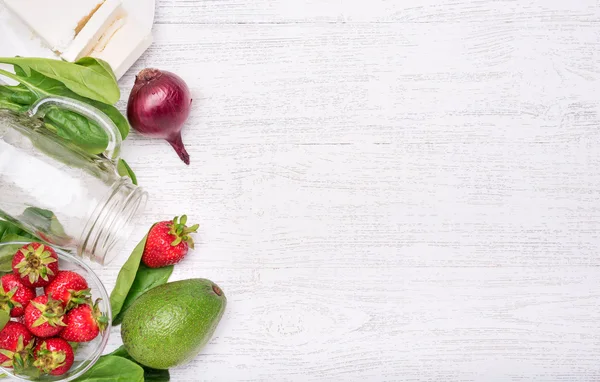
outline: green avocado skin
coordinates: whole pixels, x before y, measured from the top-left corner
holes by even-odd
[[[206,279],[190,279],[165,284],[152,289],[140,296],[124,314],[121,330],[122,339],[127,352],[138,362],[146,366],[157,369],[166,369],[191,361],[211,338],[224,312],[227,301],[223,292],[215,283]]]

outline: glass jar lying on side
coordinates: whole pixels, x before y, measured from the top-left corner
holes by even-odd
[[[59,97],[51,97],[40,100],[25,114],[0,109],[0,217],[16,223],[52,245],[76,250],[78,255],[101,264],[106,264],[114,259],[132,231],[135,218],[144,208],[147,196],[143,189],[133,184],[129,178],[119,176],[117,169],[121,140],[120,132],[111,120],[100,111],[78,101]],[[108,135],[108,146],[103,156],[91,155],[73,144],[63,141],[45,127],[41,119],[45,113],[55,107],[75,112],[95,121]]]

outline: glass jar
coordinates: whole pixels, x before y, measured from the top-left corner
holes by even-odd
[[[115,258],[132,231],[135,218],[145,206],[147,195],[141,188],[133,184],[129,178],[119,176],[117,169],[121,140],[121,135],[114,123],[103,113],[81,102],[61,97],[51,97],[40,100],[25,114],[0,109],[0,217],[18,224],[52,245],[75,250],[80,257],[88,258],[97,263],[106,264]],[[44,126],[41,117],[52,107],[58,107],[78,113],[94,121],[106,131],[109,143],[104,155],[91,155],[75,145],[62,140]]]

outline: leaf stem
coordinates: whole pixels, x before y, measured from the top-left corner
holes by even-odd
[[[15,74],[2,69],[0,69],[0,75],[2,75],[9,78],[14,80],[20,83],[23,81]]]
[[[23,105],[19,105],[12,103],[8,101],[4,101],[0,99],[0,109],[4,109],[16,112],[19,112],[23,111]]]

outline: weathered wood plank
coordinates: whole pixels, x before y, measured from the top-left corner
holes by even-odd
[[[600,368],[596,362],[600,352],[600,314],[600,280],[595,269],[576,267],[546,268],[542,267],[476,268],[317,268],[275,268],[258,263],[260,268],[202,268],[204,252],[198,252],[193,266],[199,266],[203,275],[219,283],[229,296],[229,307],[216,336],[193,363],[172,370],[172,381],[255,380],[315,381],[319,380],[486,381],[596,381],[600,376]],[[173,278],[190,277],[184,267],[177,267]]]
[[[157,15],[156,22],[173,24],[196,23],[212,24],[217,23],[300,23],[323,22],[333,23],[356,22],[414,22],[437,23],[457,22],[462,23],[474,22],[488,24],[495,22],[542,21],[587,22],[600,20],[600,11],[596,0],[561,1],[509,0],[497,0],[489,1],[467,0],[442,1],[436,0],[255,0],[251,1],[235,0],[159,0],[157,6]]]

